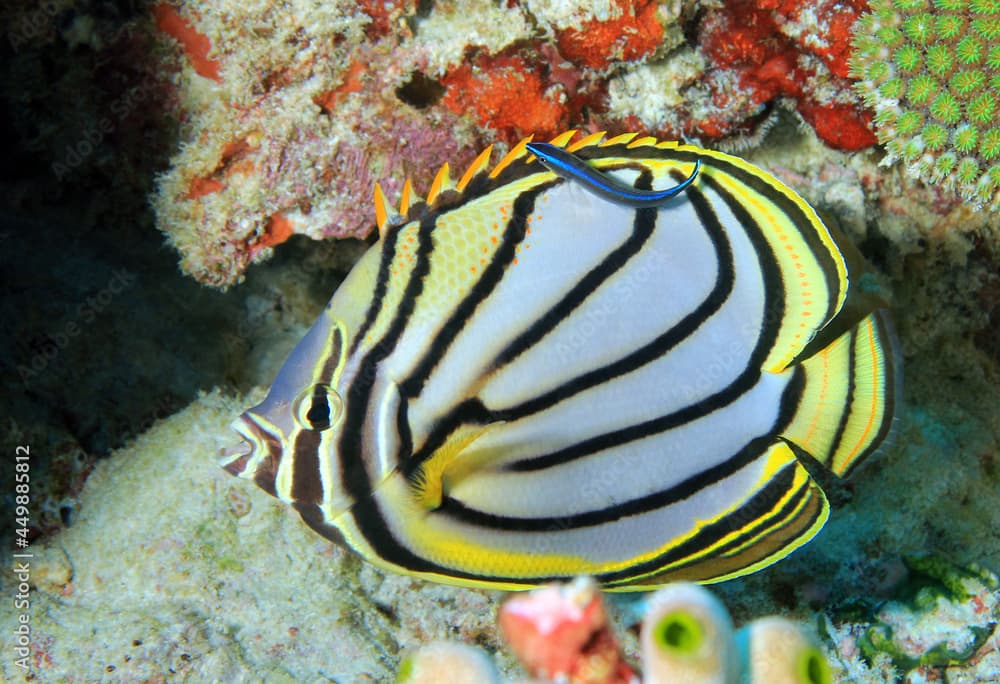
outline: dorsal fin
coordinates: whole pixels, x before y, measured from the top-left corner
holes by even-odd
[[[450,168],[449,163],[445,162],[434,179],[428,192],[426,200],[428,204],[433,204],[435,200],[443,191],[451,189],[455,187],[450,175]]]
[[[516,144],[498,163],[490,173],[489,178],[495,178],[508,166],[512,163],[528,154],[526,146],[534,137],[529,135]]]
[[[374,199],[376,222],[379,233],[383,233],[388,223],[391,216],[396,214],[386,197],[379,183],[377,181],[374,186]]]
[[[566,151],[571,152],[575,152],[584,147],[597,145],[602,141],[605,136],[605,131],[599,131],[586,136],[575,142],[566,146]]]
[[[476,175],[484,170],[488,165],[491,156],[493,145],[490,145],[474,160],[460,180],[455,189],[461,192]]]
[[[404,216],[408,218],[413,210],[423,204],[432,205],[450,190],[464,192],[477,175],[488,172],[488,179],[494,179],[515,162],[535,159],[526,146],[533,140],[533,136],[527,136],[514,145],[496,164],[493,168],[489,169],[493,146],[486,147],[466,169],[457,184],[451,179],[449,163],[443,164],[431,184],[425,200],[417,194],[410,179],[405,180],[401,193],[397,210],[392,207],[379,184],[375,183],[375,205],[376,221],[380,233]],[[579,133],[578,129],[571,129],[558,134],[548,143],[572,153],[587,147],[606,147],[614,145],[624,145],[630,148],[649,146],[672,148],[679,144],[675,141],[661,141],[651,136],[637,137],[638,133],[630,132],[607,138],[604,131],[590,133],[573,142],[573,138]]]
[[[599,146],[604,147],[619,144],[626,144],[632,141],[638,134],[637,132],[627,132],[603,141]]]

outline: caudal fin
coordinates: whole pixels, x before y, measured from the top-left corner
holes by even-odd
[[[901,357],[892,323],[885,310],[878,310],[864,318],[854,327],[802,362],[801,367],[805,374],[805,385],[795,416],[783,435],[787,440],[804,449],[838,476],[844,477],[878,449],[891,433],[901,395]]]

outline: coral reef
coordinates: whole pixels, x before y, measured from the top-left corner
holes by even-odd
[[[1000,2],[988,0],[872,0],[871,9],[857,24],[850,67],[864,102],[874,110],[877,139],[886,146],[886,163],[901,161],[908,174],[956,192],[961,197],[996,210],[1000,207],[1000,55]]]
[[[181,268],[202,282],[223,288],[239,281],[249,264],[267,257],[273,247],[300,233],[315,239],[365,236],[373,229],[367,208],[374,180],[393,196],[408,173],[422,191],[444,161],[461,168],[476,150],[496,141],[509,144],[527,135],[549,138],[569,127],[617,132],[640,130],[665,138],[688,137],[708,142],[734,136],[743,147],[774,121],[769,114],[775,101],[789,101],[829,146],[856,151],[876,141],[845,75],[850,25],[861,11],[858,3],[736,2],[698,12],[695,0],[673,3],[633,0],[568,3],[541,1],[514,3],[441,1],[422,9],[417,3],[298,0],[286,7],[257,0],[235,6],[159,3],[152,11],[165,48],[162,69],[172,78],[168,109],[180,123],[180,148],[160,182],[155,204],[159,226],[181,254]]]
[[[926,549],[958,566],[1000,569],[1000,267],[1000,221],[942,183],[918,183],[906,158],[886,167],[878,149],[845,154],[814,134],[834,116],[808,116],[809,105],[855,107],[842,77],[844,23],[862,9],[859,4],[727,3],[379,1],[226,5],[173,2],[151,14],[143,4],[29,0],[0,7],[9,48],[2,63],[5,118],[14,128],[12,159],[0,179],[7,205],[3,227],[4,408],[6,441],[33,445],[30,677],[35,681],[387,681],[398,671],[404,654],[441,639],[480,645],[506,681],[526,676],[496,632],[497,595],[386,576],[315,536],[273,500],[230,483],[211,461],[213,449],[234,439],[226,425],[255,398],[212,392],[178,413],[198,387],[248,388],[266,383],[362,247],[354,241],[323,244],[293,236],[365,235],[373,221],[368,197],[375,179],[392,195],[407,174],[425,181],[443,160],[465,162],[483,143],[518,138],[540,123],[689,135],[710,146],[754,143],[743,154],[790,184],[855,241],[875,268],[868,278],[891,297],[906,367],[906,397],[894,446],[836,492],[834,511],[822,536],[766,572],[714,587],[738,624],[775,612],[816,624],[836,682],[941,681],[986,684],[1000,680],[999,592],[986,570],[936,569],[909,557]],[[184,267],[204,282],[231,285],[284,238],[280,253],[224,296],[174,276],[174,256],[160,249],[145,195],[160,168],[157,223],[183,251]],[[639,638],[612,604],[605,606],[626,662],[639,663]],[[489,101],[533,82],[530,98],[507,105],[502,129],[489,117]],[[758,31],[755,21],[776,29],[755,54],[745,39],[726,54],[723,25],[734,39]],[[637,36],[604,43],[603,23],[624,22]],[[139,276],[134,284],[106,301],[119,267]],[[0,612],[0,630],[13,635],[19,617],[8,601]],[[19,682],[25,673],[5,658],[0,679]],[[585,54],[573,30],[603,36]],[[487,105],[461,97],[482,81]],[[653,18],[663,27],[659,45],[650,51]],[[12,596],[11,573],[3,573],[0,588]],[[921,14],[946,12],[932,1]],[[14,487],[0,478],[7,502]]]
[[[695,584],[679,582],[660,589],[647,598],[640,636],[641,675],[629,664],[607,616],[597,585],[586,577],[566,584],[546,586],[508,599],[500,606],[499,625],[507,642],[531,676],[541,680],[569,684],[637,684],[640,680],[648,684],[732,684],[738,681],[748,684],[830,684],[832,680],[827,658],[795,622],[776,616],[756,620],[734,633],[732,621],[724,606],[707,590]],[[415,651],[403,664],[399,682],[411,682],[410,673],[419,666],[429,681],[452,681],[453,659],[466,662],[471,658],[457,645],[430,644]],[[440,658],[443,651],[453,658]]]
[[[693,113],[692,124],[678,129],[676,134],[717,138],[746,128],[768,103],[778,97],[790,98],[799,113],[828,145],[845,150],[859,150],[876,142],[869,128],[868,114],[858,106],[847,78],[846,56],[850,49],[850,28],[864,6],[860,0],[849,2],[826,0],[819,2],[737,0],[709,12],[700,26],[699,44],[710,66],[703,85],[712,93],[702,111]]]

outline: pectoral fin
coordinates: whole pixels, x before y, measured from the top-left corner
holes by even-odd
[[[443,445],[436,450],[414,470],[409,480],[414,499],[420,506],[429,511],[438,508],[449,487],[476,466],[482,459],[472,457],[471,445],[483,435],[504,424],[502,421],[484,425],[463,425],[451,433]]]

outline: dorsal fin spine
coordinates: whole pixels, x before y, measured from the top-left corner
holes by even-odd
[[[493,145],[490,145],[476,158],[468,168],[456,186],[456,190],[463,191],[470,181],[474,177],[488,166],[492,151]]]
[[[497,164],[489,174],[489,178],[496,178],[505,168],[518,159],[526,155],[527,151],[526,145],[533,140],[533,136],[529,135],[516,144]]]
[[[605,136],[605,131],[599,131],[586,136],[583,138],[569,145],[565,149],[569,152],[575,152],[582,148],[599,144]]]
[[[550,141],[550,144],[560,147],[565,147],[569,142],[577,133],[577,129],[570,129],[558,135]]]
[[[392,212],[391,208],[379,183],[377,181],[374,186],[374,200],[376,219],[376,223],[379,233],[383,233],[389,217]]]
[[[408,177],[404,183],[401,195],[399,211],[401,215],[407,215],[413,200],[413,189],[411,180]]]
[[[455,188],[450,176],[450,169],[449,164],[445,162],[434,179],[428,192],[427,199],[427,204],[432,204],[443,191]]]

